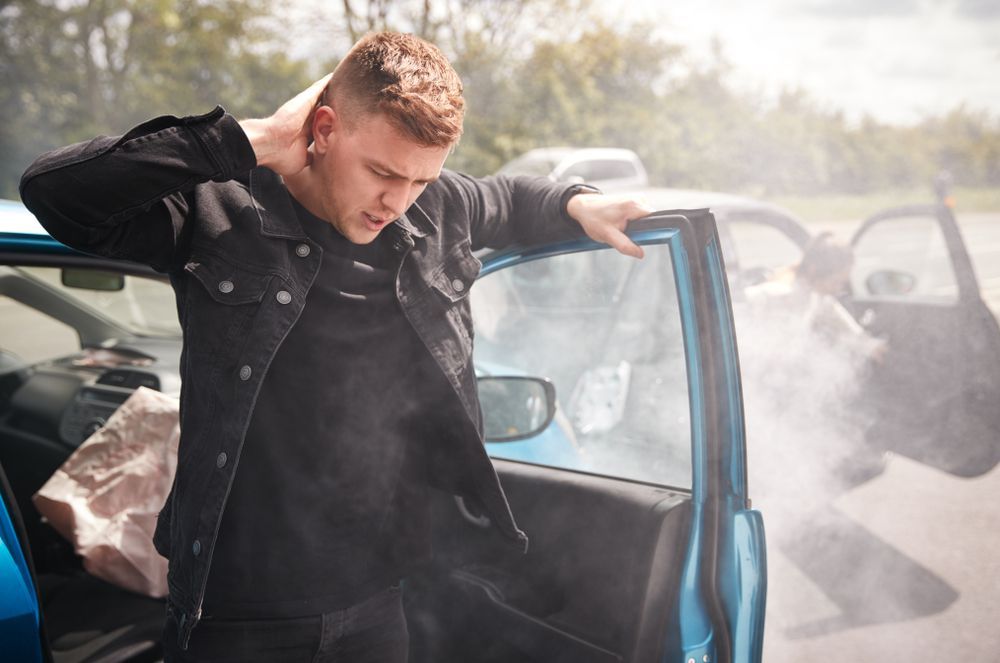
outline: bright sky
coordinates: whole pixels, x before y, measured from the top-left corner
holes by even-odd
[[[914,123],[930,115],[939,115],[964,102],[970,109],[985,110],[1000,118],[1000,0],[618,0],[613,3],[597,2],[611,17],[652,18],[660,27],[662,36],[707,57],[713,36],[718,38],[727,59],[734,65],[733,84],[772,93],[786,86],[801,87],[826,108],[843,110],[851,120],[867,114],[889,123]]]

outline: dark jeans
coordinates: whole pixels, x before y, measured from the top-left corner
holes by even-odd
[[[165,663],[209,662],[328,663],[406,663],[409,640],[399,587],[394,587],[347,609],[308,617],[258,620],[204,619],[193,630],[187,651],[179,650],[177,639],[177,622],[169,609],[164,636]]]

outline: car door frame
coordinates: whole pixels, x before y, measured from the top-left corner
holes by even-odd
[[[691,522],[676,603],[663,643],[668,656],[683,655],[683,660],[748,662],[761,660],[767,579],[763,518],[753,509],[748,492],[745,432],[741,389],[731,301],[715,218],[707,209],[661,211],[631,223],[628,234],[637,244],[670,243],[683,325],[691,412],[692,453]],[[482,276],[515,264],[548,256],[609,248],[589,240],[579,239],[527,248],[514,248],[484,255]]]

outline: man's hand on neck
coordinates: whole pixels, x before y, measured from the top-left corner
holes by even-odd
[[[327,75],[285,103],[268,118],[244,120],[240,123],[255,152],[258,165],[265,166],[287,179],[301,172],[311,163],[312,155],[308,148],[312,137],[312,118],[319,100],[331,77]]]

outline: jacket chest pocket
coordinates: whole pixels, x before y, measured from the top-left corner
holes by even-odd
[[[452,304],[467,300],[469,291],[476,279],[481,269],[481,262],[472,255],[470,246],[468,242],[463,242],[452,249],[446,256],[440,268],[435,271],[430,281],[431,286],[448,302]]]
[[[185,271],[193,277],[188,289],[185,316],[185,339],[189,351],[197,353],[217,353],[234,347],[240,339],[244,339],[275,275],[248,269],[212,254],[204,257],[196,257],[185,265]]]
[[[481,262],[472,255],[470,244],[466,241],[453,247],[446,256],[440,268],[434,271],[429,281],[434,295],[435,305],[440,307],[447,325],[445,338],[440,339],[450,363],[454,362],[454,370],[458,371],[472,353],[473,331],[469,293],[481,269]],[[452,348],[452,343],[457,341],[458,345]]]

